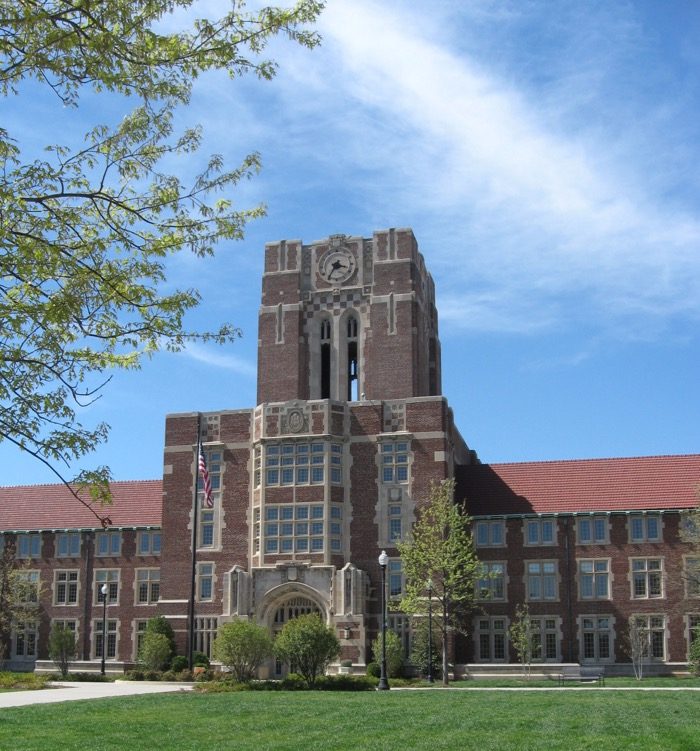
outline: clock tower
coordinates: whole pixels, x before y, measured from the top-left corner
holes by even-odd
[[[266,245],[261,307],[259,316],[258,403],[298,399],[328,399],[352,401],[420,397],[441,394],[437,315],[432,278],[426,269],[411,229],[392,229],[375,232],[372,238],[337,235],[306,245],[294,239]]]

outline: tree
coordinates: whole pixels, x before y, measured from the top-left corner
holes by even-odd
[[[214,658],[230,669],[238,682],[247,682],[254,678],[262,662],[272,655],[272,641],[266,628],[249,621],[235,620],[220,626],[213,647]]]
[[[638,681],[642,680],[645,661],[649,657],[650,637],[645,616],[638,616],[632,615],[628,620],[626,638],[626,646],[628,654],[632,662],[635,677]]]
[[[418,509],[418,518],[408,539],[397,544],[402,561],[406,581],[405,592],[398,606],[405,612],[426,614],[428,608],[427,593],[428,582],[432,582],[432,594],[437,602],[437,610],[442,612],[439,618],[439,627],[442,646],[442,675],[443,685],[448,685],[448,635],[452,629],[461,629],[467,611],[474,600],[475,586],[481,570],[475,551],[470,529],[470,519],[463,510],[454,500],[455,480],[447,480],[432,485],[428,502]]]
[[[388,677],[397,677],[401,676],[404,661],[403,646],[399,637],[393,630],[386,630],[386,651],[387,669]],[[380,632],[376,639],[372,643],[372,650],[375,661],[380,662],[382,653],[382,634]]]
[[[176,651],[176,645],[174,633],[172,626],[168,620],[163,616],[156,616],[148,620],[145,631],[144,638],[150,634],[156,634],[163,635],[167,640],[169,652],[169,658],[175,655]]]
[[[528,604],[524,605],[518,605],[516,609],[516,617],[509,630],[509,634],[511,642],[521,663],[524,676],[529,679],[531,663],[533,658],[538,656],[540,646],[534,643],[533,637],[535,633],[529,611]]]
[[[691,545],[694,552],[697,554],[698,558],[687,559],[683,575],[685,579],[688,593],[696,594],[700,594],[700,506],[688,512],[681,518],[680,529],[680,537],[682,541]],[[696,492],[700,499],[700,487]]]
[[[318,614],[312,613],[297,617],[287,622],[276,638],[274,644],[274,651],[277,657],[288,664],[291,670],[300,674],[311,689],[315,685],[316,677],[324,672],[330,662],[340,654],[340,643],[333,629],[325,625]]]
[[[164,670],[169,666],[172,656],[172,652],[170,642],[165,634],[147,630],[143,637],[138,656],[140,662],[149,670]]]
[[[0,555],[0,664],[4,660],[9,643],[13,626],[18,623],[35,619],[39,612],[40,587],[38,582],[26,568],[19,564],[15,556],[15,545],[7,541]]]
[[[696,676],[700,676],[700,628],[696,627],[692,632],[692,641],[689,652],[689,659],[688,666],[690,671]]]
[[[441,676],[441,656],[442,648],[440,631],[434,627],[429,639],[428,626],[428,618],[417,617],[413,619],[413,634],[410,661],[419,671],[421,675],[427,676],[431,673],[434,679]]]
[[[0,0],[0,96],[31,96],[37,87],[48,87],[60,108],[77,108],[83,96],[121,95],[126,108],[117,125],[96,124],[78,147],[51,145],[43,157],[28,162],[16,135],[0,128],[0,321],[0,440],[10,441],[51,468],[81,502],[109,501],[108,468],[81,472],[71,485],[57,467],[78,460],[107,438],[108,425],[86,426],[78,420],[79,409],[99,397],[113,368],[138,368],[143,359],[162,349],[179,352],[192,339],[228,342],[240,333],[228,323],[205,333],[185,329],[183,316],[200,302],[196,289],[173,290],[165,272],[171,257],[186,250],[208,257],[219,239],[241,239],[247,222],[265,212],[262,207],[243,209],[233,205],[231,190],[260,169],[259,154],[249,154],[238,167],[226,168],[219,156],[212,156],[188,184],[162,167],[185,158],[192,166],[202,138],[198,127],[175,134],[173,120],[177,106],[188,103],[194,79],[208,70],[226,70],[233,79],[249,72],[263,79],[273,78],[277,64],[260,56],[269,41],[280,34],[310,49],[320,42],[317,34],[305,28],[321,13],[321,1],[299,0],[291,9],[267,8],[248,13],[238,2],[221,18],[195,18],[184,31],[162,32],[173,11],[189,9],[192,0],[21,0]],[[81,492],[85,486],[92,492],[87,500]]]
[[[49,638],[49,657],[53,660],[61,675],[61,677],[65,679],[68,673],[71,661],[75,659],[77,651],[75,636],[75,632],[61,624],[56,623],[52,627]]]

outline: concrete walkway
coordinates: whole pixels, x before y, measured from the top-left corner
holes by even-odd
[[[53,688],[35,690],[0,692],[0,710],[4,708],[89,699],[95,699],[158,693],[169,693],[187,691],[193,689],[191,684],[160,682],[127,681],[103,682],[57,682],[52,684]]]

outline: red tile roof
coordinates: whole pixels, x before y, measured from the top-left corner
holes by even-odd
[[[60,529],[79,529],[100,527],[100,522],[93,513],[74,498],[64,486],[59,484],[28,486],[0,487],[0,530],[26,531]],[[137,527],[162,526],[162,480],[157,480],[110,482],[114,503],[106,507],[93,506],[99,515],[109,517],[114,527]]]
[[[700,455],[578,460],[464,466],[457,469],[457,498],[466,499],[468,512],[474,516],[487,515],[578,512],[583,511],[619,511],[653,509],[673,509],[695,507],[700,503],[697,490],[700,485]]]

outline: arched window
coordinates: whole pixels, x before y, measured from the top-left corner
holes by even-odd
[[[350,315],[347,320],[347,385],[348,389],[347,398],[350,401],[355,401],[359,399],[359,395],[358,391],[359,381],[358,344],[357,340],[358,334],[358,320],[354,315]]]
[[[330,398],[331,381],[331,321],[325,317],[320,323],[321,357],[321,398],[326,399]]]

